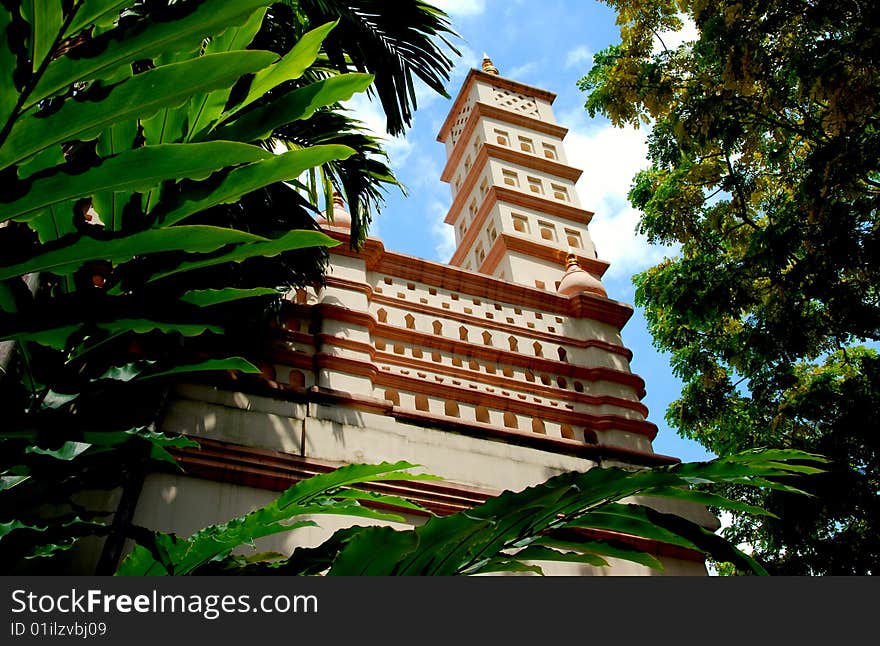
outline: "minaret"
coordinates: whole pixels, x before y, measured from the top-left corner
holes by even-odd
[[[448,159],[441,178],[451,184],[453,201],[445,221],[454,226],[457,246],[449,264],[519,284],[555,292],[565,271],[574,262],[598,284],[608,265],[598,259],[587,226],[593,214],[581,207],[574,184],[583,172],[568,165],[563,142],[567,129],[557,124],[552,108],[555,94],[501,76],[489,57],[484,55],[482,69],[470,71],[438,136],[438,140],[445,143]]]

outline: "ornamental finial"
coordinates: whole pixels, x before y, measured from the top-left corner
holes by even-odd
[[[489,57],[488,54],[484,53],[482,63],[482,70],[487,73],[495,75],[499,75],[499,72]]]

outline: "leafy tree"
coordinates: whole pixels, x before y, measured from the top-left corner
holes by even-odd
[[[878,66],[880,8],[874,3],[846,0],[734,2],[606,0],[617,11],[622,41],[597,55],[592,70],[581,81],[590,114],[604,113],[617,126],[650,124],[649,167],[634,178],[629,198],[642,213],[639,229],[650,241],[680,245],[680,254],[635,277],[637,305],[643,305],[656,346],[672,354],[673,371],[685,382],[681,398],[669,407],[667,421],[721,456],[754,446],[788,447],[823,453],[834,459],[830,471],[807,486],[818,497],[810,502],[778,492],[740,493],[744,499],[772,509],[780,519],[760,524],[738,516],[730,537],[751,543],[771,571],[790,574],[877,574],[880,561],[880,426],[874,413],[880,400],[880,361],[874,348],[880,337],[880,131],[880,72]],[[684,16],[696,26],[698,38],[672,50],[663,45],[663,32],[680,29]]]
[[[135,491],[149,460],[172,460],[167,448],[192,442],[156,433],[169,383],[182,374],[255,373],[270,336],[270,316],[283,291],[321,279],[326,246],[336,244],[313,224],[315,190],[298,178],[319,171],[360,203],[356,227],[364,228],[382,185],[396,184],[376,142],[338,111],[338,103],[371,86],[373,74],[337,72],[323,55],[324,43],[340,22],[313,23],[306,15],[292,36],[278,42],[279,7],[266,1],[58,0],[0,6],[0,121],[0,174],[5,189],[0,204],[0,340],[4,343],[0,477],[0,536],[5,568],[65,550],[83,535],[108,535],[120,545],[119,527],[108,523],[109,510],[95,508],[82,496],[126,484]],[[403,77],[411,87],[413,69],[437,54],[418,40],[419,24],[387,42],[412,38],[423,48],[416,54],[402,56],[382,75]],[[447,29],[442,13],[413,2],[435,33]],[[351,30],[371,28],[366,19],[352,27],[352,8],[341,6],[337,12]],[[425,67],[432,74],[449,73],[449,60],[441,57]],[[288,152],[276,155],[269,150],[279,137],[288,142]],[[373,65],[350,55],[340,67]],[[398,105],[404,111],[412,104],[405,95]]]

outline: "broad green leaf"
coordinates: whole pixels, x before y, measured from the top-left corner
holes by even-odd
[[[156,330],[165,334],[176,333],[189,337],[196,336],[209,332],[220,334],[224,333],[224,328],[211,324],[165,322],[146,319],[121,319],[113,321],[100,323],[96,327],[115,333],[122,331],[129,331],[139,334],[145,334]]]
[[[242,75],[258,71],[276,60],[277,56],[269,52],[259,51],[240,51],[204,56],[188,61],[161,66],[137,75],[113,87],[107,96],[97,103],[89,101],[66,101],[59,111],[47,117],[40,117],[30,114],[19,120],[0,151],[0,169],[24,159],[47,146],[73,140],[90,140],[112,124],[122,121],[150,117],[161,108],[181,105],[195,92],[229,86]]]
[[[266,296],[279,296],[281,292],[272,288],[253,288],[249,289],[239,288],[225,288],[219,289],[190,290],[181,296],[181,300],[202,307],[214,305],[247,298]]]
[[[21,5],[21,15],[30,26],[30,33],[27,40],[33,72],[37,72],[43,62],[61,36],[60,32],[64,17],[61,0],[22,0]]]
[[[215,205],[235,202],[242,196],[265,186],[278,182],[293,179],[308,169],[330,161],[346,159],[356,151],[346,146],[338,145],[320,145],[291,151],[232,170],[218,185],[207,188],[194,187],[189,193],[183,195],[179,204],[159,220],[162,227],[178,223],[187,217]]]
[[[271,257],[288,251],[319,246],[333,247],[339,243],[323,233],[305,230],[293,230],[278,239],[265,242],[255,242],[239,245],[231,251],[225,254],[202,260],[185,261],[173,269],[155,274],[149,278],[147,282],[153,282],[175,274],[214,266],[228,262],[241,262],[253,257]],[[0,267],[0,280],[3,275],[3,271]],[[171,227],[171,231],[179,227]]]
[[[523,561],[531,561],[571,562],[587,564],[597,567],[608,567],[608,562],[598,555],[587,552],[583,553],[577,552],[564,552],[540,545],[531,545],[516,553],[516,558]]]
[[[577,542],[561,541],[545,537],[541,537],[532,544],[567,550],[588,552],[599,555],[631,561],[662,572],[664,568],[660,561],[649,553],[625,545],[618,541],[606,540],[599,541],[589,540]]]
[[[65,349],[69,338],[73,333],[80,329],[80,325],[68,325],[60,327],[34,331],[22,331],[9,333],[1,337],[0,340],[30,341],[46,347],[61,351]]]
[[[512,557],[500,557],[502,558],[489,559],[482,564],[478,569],[478,573],[482,574],[495,573],[510,573],[514,572],[525,573],[532,573],[540,576],[544,576],[544,572],[542,568],[535,564],[528,564],[518,561]]]
[[[4,475],[0,477],[0,492],[10,489],[30,479],[31,475]]]
[[[188,141],[202,140],[206,132],[210,131],[217,122],[228,101],[231,88],[223,88],[211,92],[195,93],[185,109],[188,126]],[[229,29],[225,32],[210,39],[205,48],[205,54],[213,54],[245,49],[251,42],[261,26],[265,12],[265,8],[253,13],[247,21],[238,27]]]
[[[140,25],[134,34],[118,28],[121,33],[110,40],[108,47],[96,55],[87,57],[65,55],[53,61],[48,67],[28,100],[28,107],[76,82],[105,78],[106,74],[122,66],[130,67],[132,61],[157,58],[161,54],[186,48],[197,52],[204,38],[234,26],[249,16],[259,7],[267,4],[267,0],[248,0],[232,2],[225,0],[206,0],[198,4],[194,11],[176,20],[159,22],[146,19],[148,25]]]
[[[259,374],[261,371],[257,366],[246,360],[239,357],[232,357],[223,359],[213,359],[204,361],[199,363],[179,366],[159,372],[145,375],[138,375],[136,379],[143,380],[181,374],[197,372],[218,371],[238,371],[253,374]]]
[[[131,6],[131,0],[83,0],[80,4],[77,12],[65,32],[65,37],[73,36],[83,29],[92,25],[105,26],[113,23],[122,9]]]
[[[41,254],[30,260],[10,266],[0,267],[0,280],[39,271],[47,271],[59,274],[73,273],[85,262],[93,260],[103,260],[116,263],[128,260],[135,256],[171,251],[181,251],[193,253],[204,253],[214,251],[228,244],[264,242],[265,238],[237,230],[203,225],[192,225],[150,230],[111,240],[99,240],[91,238],[83,238],[68,246]]]
[[[387,575],[393,572],[396,564],[405,556],[413,551],[418,543],[418,537],[414,531],[401,531],[388,527],[366,527],[349,541],[334,561],[327,575],[336,576],[352,576]],[[381,545],[381,549],[376,548]]]
[[[322,43],[331,30],[338,24],[338,20],[323,25],[304,34],[284,57],[276,63],[256,74],[244,100],[222,116],[222,120],[246,107],[264,95],[278,85],[286,81],[299,78],[308,67],[312,65],[319,54]]]
[[[83,453],[91,447],[91,443],[68,441],[63,444],[57,449],[46,449],[36,446],[31,446],[24,450],[26,453],[30,453],[49,456],[61,460],[68,461],[72,460]]]
[[[14,202],[2,205],[0,209],[0,222],[13,218],[27,218],[52,205],[104,191],[136,191],[145,190],[169,179],[203,179],[215,171],[227,166],[251,162],[274,157],[270,153],[256,146],[234,142],[216,141],[197,144],[167,144],[144,147],[126,151],[77,176],[75,181],[71,181],[71,176],[62,171],[34,181],[29,192]]]
[[[121,153],[132,149],[138,133],[138,124],[134,121],[122,121],[107,128],[98,138],[96,152],[103,159],[107,159]],[[92,196],[92,206],[106,228],[111,231],[117,231],[121,229],[123,208],[130,198],[132,193],[125,191],[99,191]]]
[[[55,145],[47,148],[34,155],[17,167],[17,174],[20,179],[25,179],[39,171],[47,169],[63,164],[65,159],[61,145]]]
[[[41,243],[45,243],[60,239],[66,235],[77,231],[74,223],[75,211],[77,200],[69,200],[50,205],[41,213],[29,220],[28,226],[36,232]]]
[[[5,125],[12,114],[19,94],[13,81],[13,75],[16,65],[16,58],[10,49],[8,38],[0,38],[0,130]],[[6,34],[9,26],[12,22],[13,16],[4,6],[0,4],[0,34]]]
[[[318,109],[350,98],[356,93],[366,90],[373,81],[373,76],[368,74],[348,73],[318,81],[307,86],[293,90],[277,98],[265,106],[257,107],[228,124],[222,125],[213,131],[212,138],[219,139],[231,139],[249,142],[266,140],[275,128],[298,120],[307,119]]]
[[[650,496],[655,497],[682,499],[698,504],[760,516],[777,517],[773,513],[756,506],[708,492],[689,490],[684,490],[679,488],[669,487],[652,489]]]

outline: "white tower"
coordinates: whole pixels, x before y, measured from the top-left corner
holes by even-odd
[[[567,129],[557,124],[551,107],[556,95],[500,76],[488,56],[484,56],[482,70],[470,71],[438,136],[446,146],[448,159],[441,178],[451,184],[453,201],[445,222],[454,226],[457,248],[449,264],[519,284],[555,292],[566,268],[575,263],[589,274],[595,293],[605,296],[599,280],[609,264],[598,260],[587,226],[593,214],[581,207],[574,184],[583,172],[568,165],[563,142]]]

